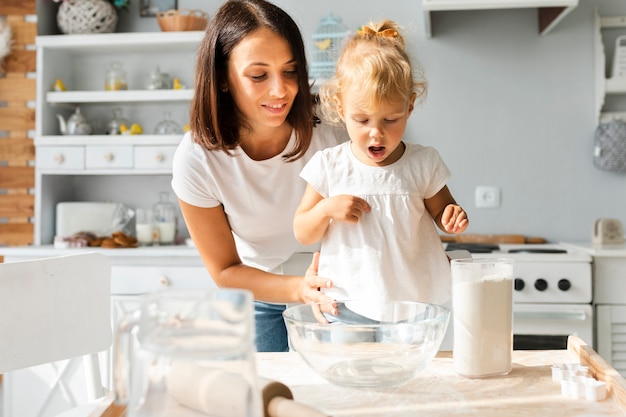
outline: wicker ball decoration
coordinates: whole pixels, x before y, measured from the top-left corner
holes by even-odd
[[[78,34],[109,33],[114,32],[118,18],[117,12],[112,3],[108,0],[69,0],[61,2],[57,15],[57,23],[60,30],[66,34]]]

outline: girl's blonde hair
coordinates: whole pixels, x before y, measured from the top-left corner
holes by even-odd
[[[360,92],[361,107],[372,114],[382,104],[390,101],[409,100],[414,93],[417,97],[416,102],[422,102],[427,92],[427,84],[420,67],[412,67],[410,59],[406,51],[404,38],[400,34],[398,25],[389,19],[379,22],[370,22],[349,39],[343,48],[337,63],[335,75],[320,87],[320,113],[327,121],[337,123],[341,121],[338,110],[343,94],[349,90]]]

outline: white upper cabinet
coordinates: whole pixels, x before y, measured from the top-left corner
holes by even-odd
[[[538,8],[538,30],[540,34],[544,35],[550,32],[561,20],[565,16],[578,5],[579,0],[422,0],[426,35],[428,38],[432,37],[431,16],[431,12],[436,12],[468,10],[506,9],[525,8]]]

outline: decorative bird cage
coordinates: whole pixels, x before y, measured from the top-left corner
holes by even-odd
[[[343,42],[350,33],[339,17],[334,16],[331,12],[321,19],[316,31],[312,34],[313,43],[309,73],[311,78],[318,81],[331,77],[334,73],[336,63],[340,54]]]

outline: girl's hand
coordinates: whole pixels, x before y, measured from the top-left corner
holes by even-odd
[[[323,203],[325,206],[325,210],[328,214],[329,217],[336,221],[341,221],[351,223],[357,223],[364,213],[369,213],[371,209],[368,203],[362,198],[351,195],[339,195],[332,197],[326,198]]]
[[[447,233],[452,233],[456,234],[461,233],[467,229],[469,223],[467,217],[466,213],[461,206],[454,204],[448,204],[445,208],[443,213],[441,217],[441,222],[444,229]]]
[[[335,315],[337,314],[337,306],[335,301],[320,291],[320,288],[332,288],[332,281],[318,276],[319,252],[314,252],[312,262],[303,278],[300,291],[303,302],[308,304],[319,303],[323,303],[323,305],[313,305],[313,313],[319,323],[329,323],[321,313],[323,311]]]

